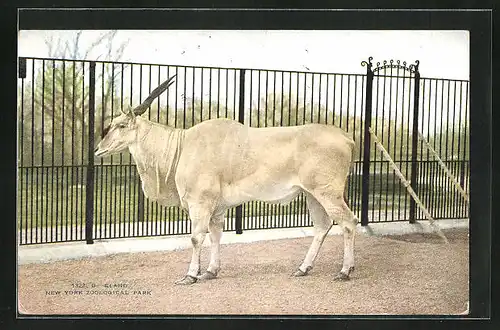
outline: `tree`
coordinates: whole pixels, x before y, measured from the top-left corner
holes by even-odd
[[[441,131],[437,133],[429,139],[429,143],[434,149],[442,160],[470,160],[470,148],[469,133],[466,125],[462,125],[457,129],[452,129],[448,128],[448,130]],[[431,154],[429,157],[434,158]]]
[[[30,83],[23,84],[20,107],[19,126],[23,134],[21,143],[22,145],[23,161],[26,165],[57,164],[86,164],[88,145],[88,137],[85,131],[88,120],[88,105],[90,88],[89,73],[89,63],[80,60],[88,58],[90,52],[99,46],[105,45],[107,50],[106,58],[115,62],[121,58],[127,42],[123,42],[117,47],[113,46],[116,31],[111,31],[103,34],[93,41],[88,48],[82,48],[81,39],[82,32],[80,30],[72,40],[56,40],[52,37],[45,40],[49,50],[49,56],[55,60],[33,60],[31,65],[36,65],[35,72]],[[100,130],[102,121],[101,114],[108,114],[101,107],[109,107],[112,96],[118,104],[117,93],[113,93],[113,86],[117,86],[117,81],[121,68],[116,71],[101,63],[103,70],[96,70],[96,81],[102,87],[103,93],[96,93],[96,110],[95,115],[96,131]]]

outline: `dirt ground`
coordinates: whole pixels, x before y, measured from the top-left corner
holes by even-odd
[[[19,266],[19,281],[18,285],[20,312],[28,314],[209,314],[302,315],[321,314],[326,315],[353,314],[459,314],[465,310],[468,298],[469,250],[467,230],[445,231],[451,244],[444,245],[436,235],[424,234],[384,237],[369,237],[358,234],[355,248],[356,268],[351,280],[346,282],[333,282],[333,277],[341,268],[343,245],[342,236],[327,236],[310,276],[295,278],[290,276],[300,264],[313,237],[258,242],[254,243],[222,245],[221,250],[222,269],[217,279],[188,286],[175,286],[174,282],[185,275],[190,260],[191,250],[116,255],[44,264],[31,264]],[[202,268],[208,266],[209,249],[205,248],[202,254]]]

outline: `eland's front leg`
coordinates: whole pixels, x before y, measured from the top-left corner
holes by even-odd
[[[200,271],[200,267],[201,249],[207,233],[208,231],[208,223],[211,216],[210,211],[206,209],[199,207],[194,207],[189,209],[189,213],[191,220],[192,224],[192,228],[191,241],[193,247],[191,260],[188,271],[186,276],[180,280],[179,280],[174,283],[181,285],[192,284],[196,282]]]
[[[220,271],[220,242],[222,234],[224,222],[224,217],[223,213],[213,217],[209,224],[209,235],[211,247],[210,263],[207,269],[203,274],[198,277],[198,279],[203,280],[215,279]]]

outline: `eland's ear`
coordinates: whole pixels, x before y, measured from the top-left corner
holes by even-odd
[[[133,119],[135,119],[136,115],[134,112],[133,108],[132,107],[128,107],[126,114],[129,117]]]
[[[131,106],[126,106],[128,107],[124,110],[120,108],[120,110],[122,113],[123,114],[130,117],[135,117],[135,114]]]
[[[129,117],[129,119],[128,124],[130,128],[131,126],[131,128],[135,126],[136,122],[136,117],[137,117],[133,112],[132,110],[132,114]]]

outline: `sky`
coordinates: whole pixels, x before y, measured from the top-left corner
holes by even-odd
[[[153,31],[119,30],[113,42],[115,47],[124,42],[127,46],[120,60],[136,62],[175,65],[214,66],[240,68],[290,70],[333,73],[364,73],[366,69],[359,64],[370,56],[374,58],[373,62],[393,59],[413,63],[419,59],[421,76],[454,79],[469,80],[469,35],[467,31],[316,31],[291,31],[277,30],[269,31],[173,30]],[[65,40],[73,39],[77,31],[59,31],[55,30],[39,31],[28,30],[19,32],[19,56],[36,57],[48,57],[48,48],[44,42],[50,38]],[[94,30],[87,30],[83,32],[81,41],[84,48],[106,31]],[[107,46],[104,45],[88,55],[88,60],[106,60]]]
[[[365,74],[367,69],[360,64],[372,55],[374,65],[385,60],[395,60],[406,61],[408,65],[418,60],[421,77],[469,80],[469,35],[467,31],[296,31],[285,30],[261,31],[164,30],[160,31],[118,30],[111,43],[104,43],[97,47],[85,57],[77,60],[115,61],[116,51],[108,52],[110,46],[114,51],[122,44],[126,45],[120,60],[127,62],[190,66],[282,70],[325,73],[350,73]],[[342,82],[347,85],[346,76],[336,78],[325,84],[325,77],[318,75],[284,75],[271,73],[268,94],[281,93],[281,85],[285,92],[292,86],[305,85],[305,89],[293,90],[291,95],[298,94],[312,103],[323,98],[322,104],[337,112],[349,108],[361,108],[360,98],[354,95],[362,95],[363,83],[351,84],[350,95],[338,87]],[[238,98],[238,76],[231,73],[226,77],[223,70],[220,79],[212,79],[208,72],[179,70],[177,77],[179,88],[169,89],[165,94],[171,98],[161,97],[160,101],[163,107],[169,98],[171,103],[188,99],[221,97],[220,102],[236,106]],[[78,31],[34,30],[20,30],[18,41],[18,55],[26,57],[49,57],[48,40],[65,42],[74,40]],[[428,103],[429,110],[421,112],[425,131],[436,121],[439,126],[443,120],[437,111],[451,102],[465,106],[466,91],[458,90],[459,86],[451,86],[452,90],[443,94],[437,84],[432,91],[432,98],[440,101]],[[155,77],[161,76],[163,81],[170,73],[164,68],[158,73],[158,67],[150,67],[150,82],[146,70],[141,83],[138,67],[134,65],[133,74],[127,69],[122,82],[126,94],[133,84],[134,99],[136,103],[140,95],[147,95],[149,87],[159,83]],[[259,98],[267,93],[256,94],[259,86],[265,86],[265,72],[250,72],[251,78],[246,78],[246,89],[250,90],[250,80],[254,91],[245,96],[245,107],[259,103]],[[109,31],[95,30],[83,30],[81,37],[81,49],[86,50],[100,36]],[[386,116],[394,116],[396,111],[386,111]],[[274,81],[280,88],[272,91]],[[221,86],[229,86],[227,95]],[[327,89],[332,89],[335,82],[337,87],[328,94]],[[445,96],[441,101],[436,92]]]

